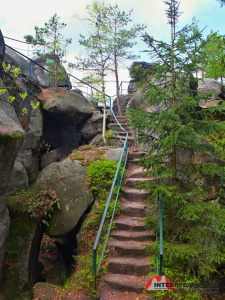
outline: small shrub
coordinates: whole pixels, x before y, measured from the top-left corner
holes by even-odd
[[[10,197],[11,204],[12,204],[18,209],[23,211],[27,211],[32,218],[42,219],[42,222],[47,225],[49,225],[48,224],[47,220],[50,218],[54,208],[56,208],[60,209],[60,203],[55,191],[51,189],[43,190],[38,190],[34,188],[30,188],[28,189],[22,189],[18,194],[18,192]]]
[[[87,182],[91,189],[94,195],[97,195],[99,199],[103,199],[106,198],[112,184],[116,171],[118,163],[113,161],[110,161],[106,159],[103,160],[94,162],[90,165],[88,169],[87,176],[88,177]],[[122,167],[121,169],[120,173],[121,171],[122,173]]]

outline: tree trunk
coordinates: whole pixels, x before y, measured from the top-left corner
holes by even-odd
[[[115,70],[116,86],[116,100],[118,111],[118,115],[121,116],[122,114],[120,102],[119,87],[119,83],[118,68],[116,54],[115,50],[114,53],[114,64]]]

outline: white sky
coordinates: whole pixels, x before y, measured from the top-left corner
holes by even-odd
[[[4,36],[16,39],[23,40],[23,36],[29,34],[34,35],[34,25],[42,27],[55,13],[60,17],[60,21],[67,24],[66,29],[62,32],[65,37],[72,38],[72,44],[69,49],[69,61],[71,61],[75,55],[83,50],[78,43],[79,34],[86,34],[85,23],[77,19],[74,15],[78,15],[82,18],[85,14],[85,7],[93,1],[89,0],[66,0],[62,1],[52,0],[40,0],[36,3],[26,0],[12,0],[4,2],[4,9],[2,8],[0,12],[0,28]],[[131,25],[135,23],[143,23],[147,25],[146,32],[153,36],[159,40],[167,40],[169,29],[164,12],[167,7],[162,0],[109,0],[105,2],[112,4],[118,4],[120,9],[127,12],[131,9],[133,9]],[[179,25],[181,27],[191,22],[194,15],[199,22],[200,29],[206,26],[205,35],[211,31],[209,30],[217,31],[221,34],[225,34],[225,6],[221,8],[219,2],[215,0],[180,0],[180,11],[184,13],[181,15]],[[141,55],[140,60],[148,61],[148,58],[140,51],[146,49],[145,44],[140,40],[135,50],[135,54]],[[120,80],[128,80],[128,70],[121,70],[120,75]],[[6,38],[5,43],[21,49],[25,47],[21,44],[13,44]],[[126,65],[128,66],[133,62],[127,62]]]

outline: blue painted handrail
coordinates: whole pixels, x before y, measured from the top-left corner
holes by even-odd
[[[121,186],[124,174],[128,156],[128,133],[119,123],[115,116],[113,111],[112,110],[112,114],[115,119],[117,123],[126,133],[125,141],[123,142],[123,146],[118,164],[112,184],[107,201],[106,202],[105,207],[102,218],[96,237],[93,248],[93,287],[95,291],[96,289],[96,278],[99,272],[105,253],[110,233],[112,226],[114,216],[119,196]],[[103,248],[100,254],[97,253],[99,242],[102,232],[109,206],[114,196],[115,196],[115,201],[114,202],[112,214],[111,214],[107,232],[104,243]],[[120,174],[120,170],[122,166],[123,168],[122,174]],[[116,191],[116,195],[115,195],[114,190],[115,192],[115,187],[117,187]]]

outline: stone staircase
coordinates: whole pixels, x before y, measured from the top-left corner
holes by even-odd
[[[117,228],[111,231],[110,239],[108,244],[109,250],[107,261],[108,265],[107,273],[103,276],[105,283],[115,290],[126,292],[142,293],[146,283],[149,279],[148,273],[150,272],[150,258],[146,256],[145,246],[155,240],[155,233],[146,230],[143,222],[146,215],[147,208],[143,201],[148,197],[148,193],[146,190],[134,188],[136,185],[150,179],[145,177],[144,177],[142,168],[137,165],[138,158],[145,153],[135,151],[129,151],[129,159],[127,172],[127,176],[125,180],[124,190],[121,201],[120,210],[120,215],[113,220]]]
[[[128,131],[128,144],[130,145],[134,145],[134,137],[132,132],[130,128],[127,123],[129,119],[129,116],[118,116],[116,117],[118,121],[122,127],[123,128],[127,131]],[[109,128],[118,132],[119,137],[123,140],[125,140],[126,134],[126,132],[121,129],[119,125],[117,125],[114,118],[112,118],[110,123],[108,125]]]

